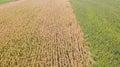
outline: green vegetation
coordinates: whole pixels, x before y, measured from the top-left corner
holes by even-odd
[[[91,50],[92,55],[93,59],[97,62],[94,65],[94,67],[119,67],[120,65],[120,0],[70,0],[71,3],[75,12],[79,23],[80,23],[81,27],[82,28],[85,35],[86,41],[88,44]]]
[[[13,0],[0,0],[0,4],[6,3],[11,1]]]

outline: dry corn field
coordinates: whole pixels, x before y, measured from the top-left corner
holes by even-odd
[[[16,4],[14,3],[11,5],[7,4],[3,5],[0,6],[0,67],[92,67],[92,59],[89,51],[87,46],[84,43],[83,33],[82,32],[77,21],[70,4],[68,0],[25,0],[21,2]]]

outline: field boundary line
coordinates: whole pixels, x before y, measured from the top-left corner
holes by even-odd
[[[8,3],[2,4],[0,5],[0,9],[8,8],[9,7],[17,5],[17,4],[22,2],[26,0],[15,0],[17,1],[12,1]]]

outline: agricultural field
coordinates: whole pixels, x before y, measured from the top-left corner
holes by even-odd
[[[14,0],[0,0],[0,4],[3,4],[9,2]]]
[[[15,4],[16,2],[10,4],[5,4],[4,6],[0,6],[0,67],[93,67],[93,62],[94,62],[91,56],[91,52],[89,51],[89,47],[87,46],[86,45],[84,40],[83,33],[80,26],[77,22],[77,20],[71,6],[69,1],[67,0],[24,0],[19,3],[18,3],[20,0],[16,3],[18,4]],[[7,5],[7,7],[3,7],[6,6]]]
[[[94,62],[95,60],[94,67],[120,67],[120,0],[70,0],[72,6],[76,15],[78,21],[81,27],[83,32],[84,32],[84,35],[86,43],[90,48],[92,55]]]

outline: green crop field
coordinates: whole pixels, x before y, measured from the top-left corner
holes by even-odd
[[[13,0],[0,0],[0,4],[6,3],[11,1]]]
[[[89,46],[92,54],[92,56],[95,62],[94,67],[120,67],[120,0],[70,0],[71,3],[75,13],[77,17],[77,19],[84,33],[86,42]]]

